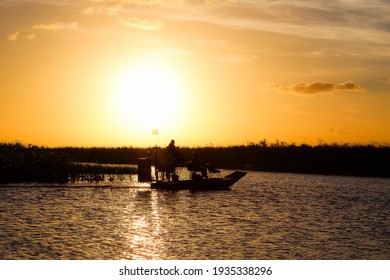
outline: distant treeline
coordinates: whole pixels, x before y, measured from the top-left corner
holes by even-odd
[[[239,146],[217,147],[199,147],[195,148],[185,147],[180,147],[180,151],[186,160],[191,160],[193,152],[197,152],[200,160],[206,163],[212,163],[216,168],[237,169],[249,169],[259,171],[282,172],[340,175],[383,177],[390,177],[390,144],[371,144],[367,145],[357,144],[322,144],[313,146],[304,144],[300,145],[290,144],[283,142],[269,143],[264,139],[262,142]],[[83,148],[69,147],[67,148],[58,148],[57,151],[64,153],[73,161],[103,163],[117,163],[136,164],[138,158],[147,156],[149,152],[153,153],[153,148],[138,148],[130,147],[108,148]]]
[[[390,146],[368,145],[329,145],[328,144],[315,146],[303,145],[254,145],[220,148],[208,148],[202,149],[198,152],[201,158],[223,168],[246,168],[259,171],[300,173],[317,174],[385,177],[390,177],[390,166],[388,162],[390,159]]]
[[[249,169],[259,171],[304,173],[317,174],[342,175],[380,177],[390,177],[390,144],[376,144],[365,145],[357,144],[324,144],[312,146],[303,144],[298,145],[281,142],[268,144],[264,139],[262,142],[239,146],[219,147],[180,147],[180,151],[186,160],[191,160],[193,152],[197,152],[200,160],[206,163],[212,163],[216,168],[235,169]],[[144,157],[153,152],[153,148],[143,148],[127,147],[109,148],[105,147],[85,148],[73,147],[53,148],[39,147],[17,143],[7,144],[0,144],[0,183],[29,181],[50,182],[64,182],[76,174],[85,173],[110,173],[135,172],[135,170],[112,168],[103,168],[98,165],[88,166],[77,164],[81,162],[113,164],[136,164],[138,158]]]

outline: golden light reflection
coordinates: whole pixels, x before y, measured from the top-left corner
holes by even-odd
[[[123,224],[124,230],[123,241],[124,243],[123,250],[120,254],[123,259],[143,260],[148,259],[163,259],[165,254],[164,249],[164,240],[162,226],[163,221],[158,206],[158,192],[148,190],[144,191],[136,191],[131,199],[135,203],[131,203],[124,209],[123,218]]]

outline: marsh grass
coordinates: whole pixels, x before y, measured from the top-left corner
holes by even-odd
[[[29,182],[67,182],[70,162],[64,153],[53,151],[49,149],[30,145],[25,146],[20,143],[15,143],[9,144],[5,143],[0,145],[0,183]]]
[[[73,182],[80,181],[97,182],[101,181],[105,181],[107,176],[109,180],[115,177],[111,175],[119,175],[119,179],[123,175],[129,175],[137,173],[137,167],[123,164],[105,164],[76,162],[72,162],[70,166],[69,173],[69,180]]]
[[[184,147],[179,148],[185,160],[191,160],[194,150],[198,153],[200,160],[205,163],[212,163],[216,168],[235,169],[250,169],[258,171],[338,175],[381,177],[390,177],[390,168],[388,162],[390,158],[390,145],[373,143],[369,144],[337,143],[332,144],[322,143],[317,145],[297,144],[278,141],[270,143],[265,139],[257,143],[249,143],[245,145],[232,146]],[[99,163],[117,163],[136,164],[139,157],[145,157],[149,152],[153,152],[153,148],[143,148],[127,147],[111,148],[107,147],[95,148],[69,148],[59,148],[74,161],[87,161]]]
[[[32,145],[24,145],[20,143],[4,143],[0,145],[0,183],[37,182],[46,182],[44,183],[57,182],[64,183],[78,179],[90,181],[101,181],[105,175],[116,174],[132,174],[136,173],[136,168],[123,165],[81,163],[72,161],[64,149],[53,149],[44,147],[40,147]]]
[[[235,169],[249,169],[257,171],[300,173],[379,177],[390,177],[390,166],[388,162],[390,158],[390,144],[326,144],[322,143],[317,146],[288,144],[284,142],[268,143],[265,139],[257,143],[250,143],[246,145],[223,147],[181,147],[180,151],[186,160],[190,160],[194,151],[198,153],[200,160],[205,163],[212,163],[216,168]],[[109,148],[105,147],[85,148],[72,147],[58,148],[52,148],[40,147],[18,143],[2,143],[0,147],[0,183],[31,182],[67,182],[82,178],[88,178],[92,181],[100,181],[105,174],[134,174],[138,171],[135,166],[130,168],[129,164],[135,165],[138,158],[146,156],[154,148],[139,148],[129,147]]]
[[[376,144],[365,145],[357,144],[322,144],[314,146],[304,145],[287,144],[283,142],[279,143],[267,144],[265,141],[258,144],[251,144],[243,146],[212,148],[205,148],[198,151],[199,156],[219,167],[224,168],[242,168],[249,167],[254,170],[260,171],[302,173],[311,174],[342,175],[378,177],[390,177],[390,166],[388,162],[390,158],[390,147],[387,143],[382,145]]]

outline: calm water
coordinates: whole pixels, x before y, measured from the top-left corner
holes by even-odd
[[[24,186],[0,187],[0,259],[390,259],[390,179],[325,176],[251,172],[232,187],[233,191],[201,192],[180,191],[174,192],[151,190],[144,186],[136,184],[126,177],[121,181],[103,183],[113,187],[48,186],[44,187]],[[135,187],[122,188],[131,185]]]

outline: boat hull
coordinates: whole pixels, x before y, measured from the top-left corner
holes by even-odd
[[[180,180],[176,182],[162,182],[160,181],[151,183],[151,188],[155,189],[176,190],[200,190],[204,191],[209,190],[229,190],[231,186],[239,180],[246,175],[246,172],[236,171],[222,178],[215,178],[192,180]]]

